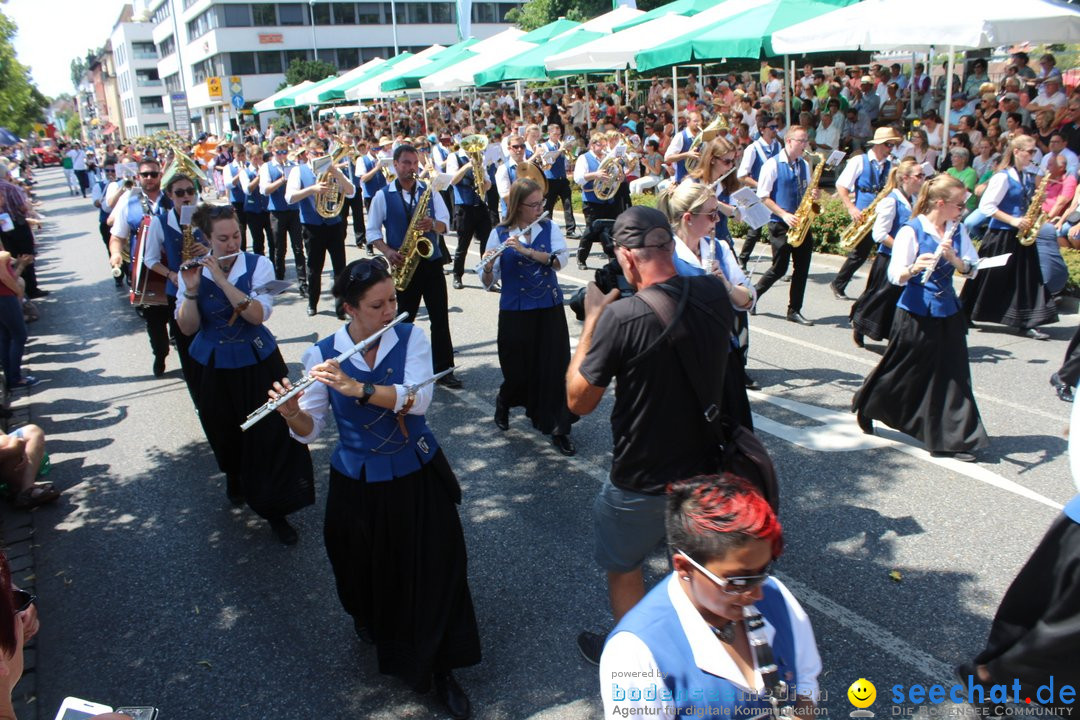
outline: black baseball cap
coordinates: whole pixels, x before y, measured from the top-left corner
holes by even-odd
[[[613,229],[613,240],[615,244],[630,249],[649,247],[662,247],[669,244],[673,239],[671,226],[664,214],[657,209],[643,206],[634,206],[621,213],[616,220]]]

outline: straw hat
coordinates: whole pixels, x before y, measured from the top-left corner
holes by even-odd
[[[391,138],[387,136],[380,137],[378,142],[379,146],[383,146],[392,145],[393,142]]]
[[[892,127],[880,127],[875,130],[873,139],[867,142],[868,145],[874,145],[889,142],[895,142],[899,143],[903,142],[903,138]]]

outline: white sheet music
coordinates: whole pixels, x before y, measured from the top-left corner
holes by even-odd
[[[290,288],[294,284],[290,281],[274,279],[263,285],[254,289],[253,294],[266,294],[274,296],[278,295]]]
[[[757,229],[765,225],[771,217],[771,213],[751,188],[743,187],[731,195],[732,202],[739,208],[741,220],[753,229]]]
[[[991,257],[980,258],[976,265],[980,271],[993,268],[1005,266],[1011,257],[1012,253],[1005,253],[1000,255]]]

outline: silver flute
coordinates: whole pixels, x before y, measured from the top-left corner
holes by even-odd
[[[943,242],[939,245],[934,254],[932,265],[924,270],[921,280],[923,285],[929,282],[940,261],[944,251],[944,241],[951,239],[955,226],[955,222],[951,221],[946,224]]]
[[[204,264],[204,260],[210,257],[211,253],[207,253],[207,254],[191,259],[182,264],[179,269],[182,271],[189,270]],[[242,254],[241,252],[237,252],[219,257],[219,261],[233,258]]]
[[[259,408],[251,413],[241,425],[241,430],[246,431],[316,381],[310,374],[306,374],[287,391],[275,399],[269,400]],[[333,359],[340,364],[358,352],[363,353],[384,334],[396,325],[408,318],[408,314],[403,312],[381,329],[356,344]]]
[[[508,239],[512,238],[516,239],[524,236],[529,233],[532,229],[539,225],[540,222],[548,217],[549,214],[546,210],[537,220],[519,231],[510,232]],[[504,242],[494,253],[482,261],[486,264],[495,260],[508,248]]]

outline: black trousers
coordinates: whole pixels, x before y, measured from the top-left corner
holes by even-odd
[[[20,255],[35,255],[35,250],[33,233],[28,224],[15,223],[13,231],[0,233],[0,242],[5,250],[17,259]],[[25,268],[22,274],[25,284],[25,290],[30,295],[35,295],[38,289],[35,267],[33,263]]]
[[[834,289],[842,293],[858,269],[866,260],[875,244],[869,232],[848,254],[841,268],[832,283]]]
[[[85,169],[81,170],[74,170],[77,179],[82,192],[82,197],[86,198],[86,193],[90,186],[89,172]]]
[[[448,297],[445,276],[442,271],[442,259],[430,260],[421,259],[408,287],[402,292],[398,293],[399,310],[409,314],[408,322],[413,322],[422,299],[426,308],[430,325],[434,372],[437,373],[454,366],[453,350],[448,317]]]
[[[492,187],[486,192],[485,201],[488,208],[491,226],[493,227],[499,223],[500,219],[500,199],[494,183],[492,183]]]
[[[741,248],[738,258],[739,263],[744,269],[748,265],[751,255],[762,235],[762,228],[756,228],[748,231]]]
[[[619,204],[615,201],[608,203],[591,203],[587,202],[583,204],[583,211],[586,226],[577,253],[577,259],[579,263],[586,263],[592,247],[593,239],[591,234],[593,222],[599,219],[615,220],[620,212]]]
[[[197,397],[196,391],[198,374],[201,366],[190,358],[189,348],[195,336],[186,336],[181,332],[175,318],[176,298],[169,296],[167,305],[146,306],[140,309],[139,314],[144,318],[148,337],[154,357],[162,360],[170,354],[170,337],[175,340],[182,373],[194,404]]]
[[[794,247],[787,243],[788,226],[782,222],[771,222],[767,224],[768,232],[768,240],[772,248],[773,261],[771,267],[763,275],[755,286],[759,299],[773,284],[783,277],[788,268],[789,260],[794,264],[794,270],[790,286],[788,312],[801,312],[813,249],[813,238],[809,233],[800,247]]]
[[[545,211],[551,214],[557,201],[561,201],[564,215],[564,225],[566,233],[574,233],[577,229],[572,203],[572,192],[568,178],[548,178],[548,190],[545,205]]]
[[[1063,382],[1070,386],[1075,388],[1080,379],[1080,328],[1078,328],[1071,340],[1068,346],[1063,364],[1057,373]]]
[[[454,254],[453,271],[454,277],[460,279],[464,274],[467,254],[471,243],[475,236],[479,241],[481,256],[485,252],[491,230],[490,216],[486,205],[457,205],[456,210],[456,220],[457,246]]]
[[[252,248],[255,253],[261,255],[266,255],[268,249],[272,259],[274,255],[275,241],[271,226],[270,212],[253,213],[247,213],[247,228],[252,240]]]
[[[358,248],[365,244],[366,231],[364,214],[366,205],[370,203],[370,200],[365,200],[359,191],[352,198],[346,198],[340,217],[342,218],[342,229],[344,232],[343,238],[347,233],[348,223],[351,212],[353,220],[354,239]]]
[[[291,247],[299,285],[306,286],[306,265],[303,246],[301,225],[298,210],[288,210],[284,211],[270,211],[270,221],[274,239],[273,254],[272,258],[277,279],[284,279],[285,273],[285,240],[287,234]]]
[[[248,221],[247,214],[244,208],[244,202],[234,202],[230,202],[235,211],[240,228],[241,238],[241,251],[247,252],[247,233]]]
[[[302,230],[307,253],[308,303],[310,308],[317,309],[320,297],[322,276],[327,252],[329,254],[335,279],[345,266],[345,253],[343,227],[341,222],[328,225],[303,225]]]

